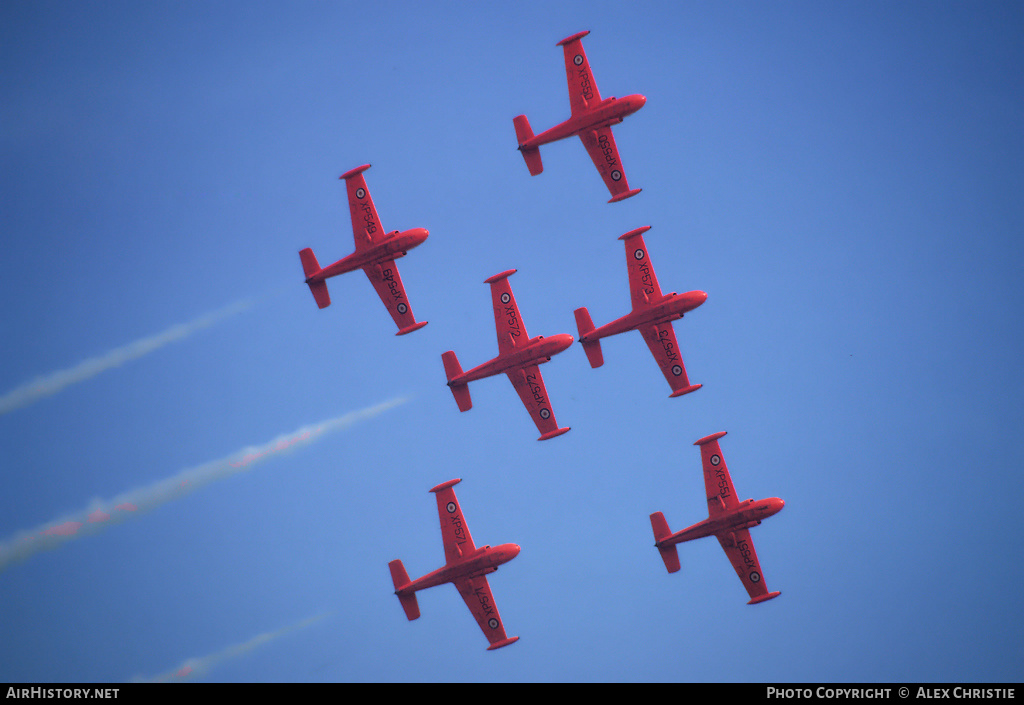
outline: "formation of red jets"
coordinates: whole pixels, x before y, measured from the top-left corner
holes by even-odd
[[[501,373],[506,374],[541,434],[538,441],[564,435],[571,428],[558,426],[539,366],[574,343],[572,334],[529,337],[509,282],[515,268],[489,277],[498,346],[497,356],[464,372],[453,350],[441,354],[447,381],[460,411],[472,408],[468,383]],[[649,225],[623,234],[632,312],[596,328],[585,306],[574,311],[580,342],[592,368],[604,364],[600,339],[635,329],[640,332],[676,398],[702,387],[689,381],[672,324],[708,299],[704,291],[662,294],[643,236]],[[781,510],[785,503],[779,498],[739,501],[719,444],[722,432],[699,439],[709,514],[707,519],[673,533],[661,511],[650,515],[655,545],[669,573],[681,570],[676,544],[712,535],[718,539],[754,605],[780,595],[766,588],[749,529]],[[535,136],[525,114],[513,118],[519,149],[532,176],[542,173],[541,145],[578,135],[611,194],[610,204],[641,193],[629,187],[610,127],[645,105],[644,95],[601,98],[582,44],[586,30],[561,40],[572,114],[569,119]],[[519,637],[508,637],[485,576],[520,553],[518,544],[476,547],[453,489],[459,478],[432,487],[436,499],[445,554],[445,566],[412,581],[399,559],[389,564],[396,593],[409,621],[421,615],[415,592],[448,582],[454,584],[489,642],[489,651],[512,644]],[[322,269],[310,248],[299,251],[307,283],[319,308],[330,306],[326,279],[362,268],[398,327],[397,335],[408,334],[428,324],[415,319],[395,261],[429,237],[426,228],[384,232],[363,175],[369,164],[348,171],[340,177],[346,183],[356,252]]]

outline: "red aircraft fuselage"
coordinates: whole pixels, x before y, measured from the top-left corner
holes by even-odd
[[[639,110],[647,102],[644,95],[635,94],[621,98],[610,97],[578,113],[567,120],[531,138],[519,145],[519,150],[526,150],[576,135],[586,130],[621,123],[625,117]]]
[[[762,520],[779,512],[784,506],[784,501],[778,497],[758,500],[748,499],[735,508],[676,532],[655,543],[659,548],[714,535],[719,537],[728,536],[731,532],[759,525]]]
[[[546,362],[554,355],[563,351],[570,347],[575,340],[571,334],[558,334],[549,337],[539,336],[531,339],[526,343],[477,366],[449,380],[449,386],[464,385],[472,381]]]
[[[496,546],[485,546],[468,555],[463,557],[421,577],[396,590],[397,595],[407,594],[464,578],[488,574],[496,571],[499,566],[510,561],[520,553],[520,545],[509,543]]]
[[[322,269],[310,276],[305,280],[307,284],[322,281],[328,278],[376,264],[397,259],[404,256],[408,251],[421,244],[426,240],[429,234],[428,230],[424,228],[414,228],[406,231],[395,231],[385,236],[382,240],[371,247],[354,253]]]
[[[636,329],[645,325],[665,323],[682,318],[684,314],[700,306],[707,300],[708,296],[704,291],[696,290],[680,294],[673,292],[666,295],[651,307],[632,312],[588,333],[580,336],[580,342],[588,342]]]

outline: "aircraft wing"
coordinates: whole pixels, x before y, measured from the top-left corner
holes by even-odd
[[[453,581],[461,596],[473,615],[490,644],[489,650],[503,647],[515,642],[519,637],[508,638],[496,606],[486,577],[480,575],[475,577],[464,578]]]
[[[346,181],[346,185],[354,236],[356,252],[365,249],[376,242],[385,235],[378,215],[367,187],[363,172],[371,166],[367,164],[347,172],[341,178]]]
[[[506,353],[515,348],[518,343],[528,341],[529,337],[519,311],[515,298],[507,278],[517,270],[508,270],[486,280],[491,285],[492,303],[495,320],[499,353]]]
[[[442,484],[432,489],[436,497],[446,561],[449,563],[465,554],[475,551],[475,546],[455,493],[453,487],[460,480],[454,480]]]
[[[662,372],[674,393],[691,387],[671,321],[659,324],[642,327],[639,330]]]
[[[382,263],[364,266],[364,271],[401,332],[410,332],[421,326],[416,322],[410,305],[397,267],[393,259]]]
[[[562,40],[559,45],[563,47],[571,110],[574,115],[600,102],[601,98],[582,44],[582,38],[590,32],[584,31]]]
[[[738,506],[739,502],[718,441],[726,432],[720,432],[698,440],[695,445],[700,445],[703,470],[709,509],[709,516],[713,518],[725,510]]]
[[[751,598],[749,604],[754,604],[777,596],[779,592],[769,593],[765,584],[756,552],[748,529],[743,529],[721,534],[716,536],[740,579]]]
[[[619,154],[612,132],[611,127],[607,125],[599,128],[585,130],[579,133],[580,138],[583,144],[611,194],[614,200],[622,200],[617,197],[631,192],[624,172]]]
[[[531,365],[527,367],[508,371],[507,375],[541,434],[541,439],[554,437],[557,433],[567,431],[559,428],[554,416],[543,379],[538,365]]]
[[[662,298],[663,294],[655,274],[642,233],[650,229],[650,226],[645,226],[619,237],[624,240],[629,287],[632,306],[634,311],[648,307]]]

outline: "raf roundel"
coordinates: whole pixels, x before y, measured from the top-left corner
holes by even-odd
[[[682,373],[682,367],[679,365],[674,365],[671,369],[673,375],[678,376]]]
[[[712,465],[717,466],[720,464],[721,460],[720,456],[716,454],[715,454],[711,456],[710,461]]]
[[[644,250],[641,248],[639,248],[634,251],[634,258],[637,260],[641,260],[644,258],[645,254]]]
[[[759,583],[761,579],[760,573],[754,571],[749,574],[749,578],[752,583]]]
[[[540,417],[545,420],[547,420],[551,415],[550,411],[546,408],[541,408],[539,412]]]
[[[573,59],[573,63],[577,66],[579,66],[583,63],[583,59],[582,55],[578,54],[576,55],[575,55]]]
[[[502,293],[500,298],[501,302],[506,304],[509,303],[511,296],[506,292]]]
[[[408,311],[408,307],[404,302],[397,305],[397,309],[400,314],[404,314]]]
[[[618,181],[622,179],[622,175],[621,171],[617,170],[613,170],[611,173],[611,177],[614,181]]]
[[[357,198],[361,199],[365,197],[366,193],[365,189],[361,188],[361,187],[357,189],[356,194]]]
[[[457,508],[455,503],[454,502],[450,502],[446,504],[446,509],[448,513],[455,513],[455,512]]]
[[[492,617],[488,621],[488,626],[493,629],[497,629],[499,627],[499,623],[498,620]]]

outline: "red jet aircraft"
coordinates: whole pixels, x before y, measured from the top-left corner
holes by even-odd
[[[631,95],[624,98],[610,97],[602,100],[580,39],[590,32],[584,31],[561,40],[558,45],[563,47],[571,109],[571,118],[538,135],[534,134],[525,115],[514,117],[514,123],[520,150],[532,176],[543,172],[539,146],[578,135],[612,195],[609,203],[623,200],[639,193],[641,189],[630,190],[611,130],[611,125],[621,123],[625,117],[639,110],[647,101],[643,95]]]
[[[488,650],[494,650],[514,643],[519,637],[508,637],[495,604],[486,576],[520,554],[520,546],[512,543],[491,547],[476,548],[453,489],[460,479],[454,479],[430,489],[436,496],[446,561],[445,566],[414,581],[410,580],[401,560],[390,561],[389,566],[397,595],[409,621],[418,619],[420,612],[415,592],[423,589],[450,582],[454,584],[490,643]]]
[[[710,518],[672,534],[662,511],[650,515],[657,547],[669,573],[680,571],[680,564],[676,544],[712,535],[718,539],[750,597],[748,604],[756,604],[777,597],[781,592],[769,592],[763,580],[761,569],[748,529],[760,524],[762,520],[779,512],[785,506],[782,499],[772,498],[739,502],[718,442],[727,433],[719,432],[696,441],[694,445],[700,445]]]
[[[579,332],[579,339],[593,368],[599,367],[604,363],[599,339],[635,329],[639,330],[673,391],[669,397],[676,397],[699,389],[702,385],[690,385],[671,322],[699,306],[708,298],[703,290],[663,295],[654,272],[642,235],[651,226],[644,226],[620,236],[625,242],[628,277],[632,303],[632,312],[596,330],[586,307],[574,310]]]
[[[442,359],[449,385],[461,412],[473,408],[467,383],[504,372],[509,378],[542,435],[537,440],[548,440],[569,431],[569,427],[559,428],[552,411],[545,385],[538,366],[550,360],[552,356],[572,346],[573,336],[566,334],[529,338],[507,278],[518,270],[512,269],[488,278],[484,283],[490,284],[499,350],[498,356],[464,373],[454,351],[443,352]]]
[[[361,268],[365,272],[400,330],[395,335],[403,335],[424,327],[428,321],[415,322],[395,261],[427,239],[428,231],[421,227],[402,232],[394,231],[385,235],[362,173],[371,166],[367,164],[351,170],[340,177],[346,183],[356,249],[354,253],[324,268],[320,267],[311,247],[299,252],[308,286],[321,310],[331,304],[325,279]]]

